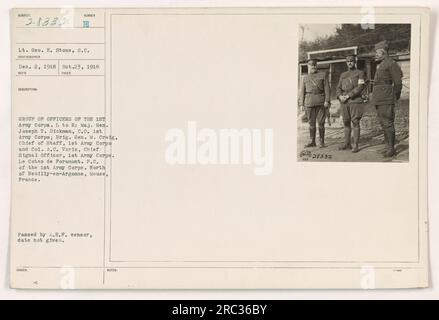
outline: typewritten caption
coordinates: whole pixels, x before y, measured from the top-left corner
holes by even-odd
[[[51,177],[106,177],[106,159],[114,157],[111,153],[111,146],[117,138],[106,134],[107,125],[104,117],[18,117],[17,122],[18,144],[18,181],[24,183],[35,183]]]

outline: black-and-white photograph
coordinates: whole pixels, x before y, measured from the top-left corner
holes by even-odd
[[[298,121],[298,161],[372,162],[409,162],[410,64],[411,24],[375,24],[371,25],[351,24],[305,24],[300,26],[299,62]]]

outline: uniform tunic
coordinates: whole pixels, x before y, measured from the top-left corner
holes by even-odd
[[[402,70],[396,62],[390,58],[385,58],[377,67],[374,79],[373,96],[373,102],[376,106],[394,104],[396,99],[397,101],[400,97],[402,88]]]
[[[395,110],[394,112],[395,101],[400,98],[402,87],[402,78],[403,74],[401,69],[397,63],[389,57],[385,59],[378,65],[374,79],[373,96],[373,103],[376,107],[379,120],[383,129],[389,128],[394,130],[394,126]]]
[[[360,120],[363,114],[363,108],[364,110],[363,101],[361,96],[364,88],[365,82],[365,75],[364,71],[355,69],[347,71],[341,74],[337,87],[336,92],[338,98],[342,95],[346,95],[350,97],[345,103],[341,103],[341,112],[344,122],[356,121],[357,122]]]
[[[326,109],[324,106],[325,102],[330,102],[330,89],[327,74],[322,72],[318,72],[313,74],[309,74],[302,77],[300,84],[299,95],[299,106],[303,106],[306,107],[306,111],[310,128],[315,130],[316,126],[316,120],[320,128],[324,128],[325,119],[326,117]]]

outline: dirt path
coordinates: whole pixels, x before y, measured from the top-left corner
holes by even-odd
[[[397,155],[392,158],[384,158],[381,153],[385,149],[384,138],[377,119],[375,110],[371,106],[367,106],[361,124],[362,128],[359,146],[360,151],[354,154],[350,150],[344,151],[339,151],[338,148],[343,142],[343,126],[340,118],[336,118],[330,127],[326,123],[326,148],[321,148],[317,147],[304,149],[304,147],[309,141],[309,135],[308,124],[298,120],[298,161],[325,161],[348,162],[407,162],[409,159],[409,137],[408,132],[409,103],[407,99],[398,104],[396,111],[395,123],[396,131],[396,149]],[[316,139],[318,143],[318,132]]]

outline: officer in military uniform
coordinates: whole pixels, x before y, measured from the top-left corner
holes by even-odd
[[[401,69],[397,63],[389,57],[388,50],[388,41],[381,41],[375,45],[376,54],[375,59],[379,64],[375,73],[373,91],[373,103],[376,108],[379,121],[384,133],[384,138],[387,145],[386,151],[383,155],[386,157],[393,157],[395,154],[395,129],[394,125],[395,113],[395,102],[400,98],[402,87],[402,78],[403,74]]]
[[[330,90],[329,81],[326,73],[322,72],[318,72],[317,63],[317,59],[310,59],[307,61],[308,69],[308,75],[303,76],[300,82],[299,99],[299,107],[306,112],[309,125],[310,138],[311,140],[305,147],[316,147],[316,121],[318,125],[320,142],[319,147],[325,147],[325,121],[327,112],[330,105]]]
[[[341,74],[337,87],[336,93],[341,105],[341,110],[344,126],[344,143],[339,148],[339,150],[346,150],[351,149],[353,153],[357,153],[359,151],[358,147],[360,135],[360,121],[362,117],[364,108],[363,105],[362,93],[365,85],[365,75],[364,71],[358,70],[356,67],[356,55],[348,55],[346,58],[346,63],[349,70]],[[352,149],[351,138],[351,131],[353,131],[353,141],[354,147]],[[351,130],[351,122],[352,124],[353,130]]]

